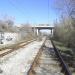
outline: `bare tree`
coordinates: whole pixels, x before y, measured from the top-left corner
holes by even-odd
[[[60,14],[64,14],[62,15],[70,17],[75,17],[74,14],[75,16],[75,0],[61,0],[57,1],[59,0],[54,0],[54,5],[55,3],[54,7],[55,6],[54,8],[60,12],[62,13]]]
[[[59,6],[58,2],[56,5],[60,7],[57,8],[61,8],[62,9],[58,11],[61,11],[65,13],[62,13],[60,20],[59,18],[59,23],[56,23],[55,26],[54,36],[56,40],[58,40],[62,42],[68,47],[75,47],[74,43],[75,45],[75,34],[74,36],[75,30],[75,16],[74,18],[75,14],[74,9],[75,11],[74,7],[75,9],[75,1],[73,0],[63,0],[62,5],[64,6],[59,5],[61,6]],[[62,0],[58,0],[60,1]]]
[[[33,34],[32,28],[31,27],[29,23],[25,23],[27,24],[22,24],[20,28],[19,29],[20,35],[21,33],[22,38],[24,38],[29,35],[30,36],[34,35]]]

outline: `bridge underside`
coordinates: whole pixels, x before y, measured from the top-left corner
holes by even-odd
[[[32,27],[33,31],[34,31],[34,35],[37,34],[35,35],[40,36],[40,30],[44,29],[48,29],[51,30],[51,37],[53,34],[54,27],[49,27],[51,26],[47,27]]]
[[[42,29],[50,29],[50,30],[55,28],[53,27],[33,27],[33,28],[41,30]]]

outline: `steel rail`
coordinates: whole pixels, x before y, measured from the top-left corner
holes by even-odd
[[[62,68],[64,75],[72,75],[71,71],[70,71],[68,66],[63,59],[60,52],[59,52],[54,43],[52,39],[51,42],[53,46],[55,53],[57,56],[59,60],[62,67]]]
[[[42,51],[43,46],[45,45],[45,41],[47,40],[47,36],[43,43],[38,52],[34,59],[34,60],[31,65],[29,71],[28,70],[27,75],[31,75],[32,70],[36,61],[37,61],[38,57],[39,56],[41,51]]]
[[[7,51],[0,54],[0,58],[4,56],[17,50],[19,49],[11,49]],[[35,41],[35,39],[33,40],[27,41],[27,42],[19,47],[18,48],[20,48],[21,46],[21,49],[24,45],[25,46],[34,41]]]

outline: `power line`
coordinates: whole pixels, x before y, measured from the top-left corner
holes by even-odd
[[[49,23],[49,12],[50,14],[49,9],[49,0],[48,1],[48,25]]]

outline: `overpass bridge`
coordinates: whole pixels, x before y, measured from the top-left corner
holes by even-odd
[[[47,29],[51,30],[51,35],[53,35],[54,26],[50,26],[49,24],[38,24],[40,25],[32,26],[32,28],[34,32],[34,35],[36,32],[37,36],[38,36],[40,32],[40,30],[45,29]]]

